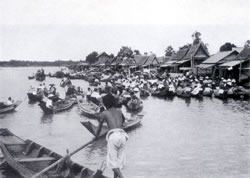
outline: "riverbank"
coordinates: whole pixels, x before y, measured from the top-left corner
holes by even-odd
[[[10,60],[8,61],[0,61],[0,67],[51,67],[60,67],[64,66],[75,65],[79,63],[80,61],[63,60],[49,61],[26,61],[14,60]]]

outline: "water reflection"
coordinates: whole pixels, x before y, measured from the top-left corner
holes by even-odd
[[[41,124],[49,124],[53,122],[53,116],[55,115],[51,114],[42,114],[41,119]]]
[[[191,103],[191,98],[184,98],[184,100],[186,104],[186,106],[189,106]]]

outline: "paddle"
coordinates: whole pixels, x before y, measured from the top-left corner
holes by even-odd
[[[71,157],[72,156],[87,146],[97,140],[98,140],[99,137],[96,137],[94,138],[80,147],[64,157],[63,157],[47,167],[42,170],[31,177],[32,178],[36,178],[40,176],[44,173],[51,169],[61,162],[62,161],[67,157]]]

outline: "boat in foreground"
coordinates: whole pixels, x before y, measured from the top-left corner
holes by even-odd
[[[129,118],[131,119],[126,120],[124,124],[122,130],[123,128],[126,132],[127,131],[131,130],[137,127],[141,124],[141,121],[143,117],[143,115],[136,115],[136,116]],[[95,136],[96,136],[97,128],[98,127],[94,125],[89,121],[81,121],[81,123],[89,132]],[[101,137],[105,136],[108,132],[109,130],[107,126],[103,125],[102,129],[100,133],[99,137]]]
[[[74,106],[75,103],[76,105],[76,98],[68,98],[70,99],[59,100],[56,102],[55,103],[51,108],[46,106],[46,102],[42,101],[39,104],[40,108],[42,109],[45,114],[51,114],[60,112],[68,110]]]
[[[4,156],[0,157],[0,163],[2,162],[1,167],[8,166],[16,170],[20,177],[26,178],[30,178],[45,168],[46,168],[63,157],[47,148],[40,145],[30,140],[24,140],[18,137],[11,132],[7,129],[2,128],[0,131],[0,146],[1,148],[0,153]],[[68,158],[66,158],[56,166],[39,177],[40,178],[64,178],[68,177],[73,178],[91,178],[95,173],[95,172],[83,166],[72,161]],[[106,177],[100,174],[99,178],[104,178]]]
[[[21,104],[21,101],[17,100],[19,101],[14,102],[13,104],[8,106],[4,106],[0,108],[0,114],[8,113],[14,111],[16,108],[17,107]]]
[[[81,113],[82,114],[90,118],[97,118],[97,117],[100,112],[100,107],[93,103],[89,101],[87,101],[83,99],[78,99],[77,101],[79,109]]]

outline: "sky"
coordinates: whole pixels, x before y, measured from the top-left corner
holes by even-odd
[[[151,51],[158,56],[164,55],[164,50],[168,45],[172,45],[175,50],[188,43],[192,43],[191,35],[195,31],[201,32],[203,42],[208,44],[210,54],[217,52],[220,46],[226,42],[231,42],[239,46],[243,46],[246,40],[250,39],[250,0],[0,0],[0,60],[18,59],[19,60],[48,60],[69,59],[74,60],[85,59],[86,55],[93,51],[111,53],[116,54],[121,46],[129,46],[133,49],[138,49],[142,53]]]

